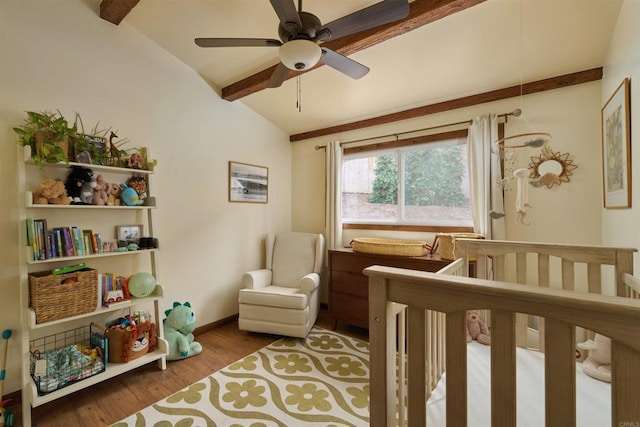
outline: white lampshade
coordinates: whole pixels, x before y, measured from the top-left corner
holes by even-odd
[[[311,41],[301,39],[303,40],[294,40],[284,43],[279,49],[280,60],[286,67],[292,70],[302,70],[311,68],[317,64],[322,54],[320,47],[315,43]]]

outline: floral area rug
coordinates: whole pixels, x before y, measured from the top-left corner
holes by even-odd
[[[306,426],[369,426],[369,350],[368,343],[320,328],[314,328],[305,339],[283,338],[172,395],[113,425],[113,427],[141,426],[245,426],[260,427],[283,426],[289,427]]]

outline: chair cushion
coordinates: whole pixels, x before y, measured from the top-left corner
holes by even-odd
[[[305,329],[310,329],[310,314],[308,310],[294,310],[275,307],[270,307],[255,305],[243,304],[239,304],[239,322],[246,326],[249,322],[254,323],[260,323],[258,331],[270,332],[280,334],[289,333],[282,330],[292,326],[299,326]],[[273,325],[272,329],[268,331],[264,329],[268,325]],[[250,329],[255,331],[257,329]]]
[[[273,273],[272,284],[278,286],[299,288],[302,277],[314,270],[316,255],[316,242],[318,238],[317,234],[290,232],[279,233],[276,237],[273,250],[272,269]]]
[[[308,305],[308,300],[307,295],[301,292],[296,288],[286,287],[273,285],[257,289],[241,289],[239,293],[239,304],[246,304],[304,310]]]

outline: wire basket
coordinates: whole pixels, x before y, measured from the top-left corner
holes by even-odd
[[[65,387],[74,383],[105,371],[108,351],[108,341],[105,335],[97,327],[94,331],[91,326],[83,326],[78,328],[32,340],[30,344],[30,373],[37,387],[38,395],[43,395]]]

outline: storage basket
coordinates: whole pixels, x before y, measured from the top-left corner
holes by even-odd
[[[95,269],[86,268],[81,270],[65,274],[53,275],[48,271],[29,274],[30,306],[34,309],[36,317],[36,323],[44,323],[94,311],[97,307],[98,297],[98,284],[97,273]]]
[[[155,332],[155,323],[148,321],[138,323],[132,328],[121,329],[117,326],[106,330],[105,334],[109,341],[108,361],[115,363],[125,363],[140,357],[155,350],[156,339]]]
[[[454,260],[457,258],[455,240],[460,238],[473,239],[484,239],[484,235],[473,233],[438,233],[436,237],[438,249],[437,251],[442,259],[449,260]]]
[[[30,341],[30,373],[37,387],[38,395],[43,395],[65,387],[74,383],[105,371],[107,362],[108,340],[100,330],[91,326],[83,326],[81,327]]]
[[[354,251],[359,252],[374,254],[405,256],[423,256],[429,253],[430,248],[425,241],[400,240],[375,238],[355,238],[350,242]]]

